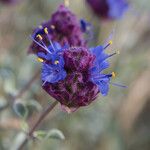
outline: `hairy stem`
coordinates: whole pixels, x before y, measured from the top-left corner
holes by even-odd
[[[55,102],[54,102],[45,109],[38,119],[30,130],[28,134],[28,136],[27,138],[26,136],[26,138],[21,144],[19,148],[16,150],[23,150],[28,141],[28,138],[29,137],[32,137],[32,135],[37,128],[38,126],[39,128],[39,126],[44,119],[53,109],[58,103],[56,100]]]

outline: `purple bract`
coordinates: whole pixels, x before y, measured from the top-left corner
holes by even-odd
[[[68,110],[73,111],[82,106],[86,106],[90,104],[93,100],[95,100],[99,92],[98,86],[91,81],[91,75],[90,70],[93,66],[94,60],[95,60],[95,56],[89,52],[86,48],[82,47],[77,47],[79,48],[69,48],[65,50],[63,56],[65,63],[65,64],[64,68],[67,73],[67,75],[65,79],[53,84],[51,83],[45,83],[43,87],[46,91],[48,93],[57,100],[58,100],[66,111]]]

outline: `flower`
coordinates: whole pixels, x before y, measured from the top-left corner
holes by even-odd
[[[71,48],[72,47],[65,49],[63,54],[64,62],[65,62],[64,69],[65,70],[67,74],[65,79],[58,82],[54,84],[48,83],[48,82],[43,85],[43,87],[47,93],[48,93],[57,100],[59,101],[64,109],[71,112],[76,110],[77,109],[82,106],[86,106],[96,99],[97,95],[99,92],[98,86],[91,81],[90,78],[90,74],[89,69],[92,68],[93,62],[95,58],[95,56],[88,51],[85,47],[75,47]]]
[[[60,5],[56,11],[56,12],[53,13],[51,19],[45,22],[33,31],[32,38],[33,38],[37,41],[39,41],[39,38],[36,36],[40,34],[42,37],[45,44],[49,44],[48,43],[47,37],[44,31],[44,28],[47,28],[49,36],[50,37],[52,41],[56,41],[56,42],[60,43],[61,46],[67,45],[72,46],[86,46],[86,40],[85,40],[83,35],[84,31],[81,28],[80,22],[77,18],[68,8],[63,5]],[[33,42],[30,47],[29,49],[29,53],[32,53],[37,54],[37,52],[42,51],[42,48],[34,42]]]
[[[100,17],[106,19],[111,19],[113,20],[121,18],[126,10],[127,10],[128,6],[128,4],[127,0],[87,0],[87,2],[95,14]]]
[[[46,45],[43,39],[42,35],[39,34],[35,37],[39,37],[39,41],[32,37],[33,42],[38,45],[41,49],[41,51],[37,52],[38,59],[42,64],[41,78],[42,82],[42,86],[45,91],[51,96],[61,103],[62,109],[70,113],[76,110],[80,107],[87,106],[96,99],[99,93],[105,96],[108,94],[109,89],[109,85],[112,84],[119,86],[121,85],[115,84],[110,82],[112,77],[115,77],[115,73],[105,74],[103,71],[109,67],[109,62],[106,60],[110,57],[116,54],[116,52],[111,54],[105,54],[105,50],[108,46],[112,44],[111,40],[107,45],[103,46],[102,45],[92,48],[88,48],[83,46],[71,47],[68,45],[61,46],[58,42],[52,41],[49,35],[48,28],[44,28],[44,32],[47,36],[46,35],[49,44]]]
[[[38,53],[37,55],[39,60],[43,62],[44,62],[42,66],[42,72],[41,77],[43,82],[43,86],[46,82],[53,83],[55,83],[61,80],[64,80],[66,76],[66,71],[64,69],[64,60],[62,56],[62,52],[63,50],[59,44],[55,42],[56,43],[51,43],[52,45],[47,48],[48,50],[46,54],[42,52]]]
[[[17,2],[17,0],[0,0],[0,2],[4,3],[5,4],[12,4]]]

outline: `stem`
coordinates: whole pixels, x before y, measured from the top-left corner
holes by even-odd
[[[54,102],[46,108],[40,116],[39,119],[38,119],[30,130],[28,134],[28,136],[27,138],[26,136],[26,138],[22,143],[18,149],[16,150],[23,150],[24,146],[27,144],[28,140],[28,137],[31,137],[32,137],[32,135],[36,129],[41,123],[44,119],[53,109],[58,103],[56,100],[55,102]]]

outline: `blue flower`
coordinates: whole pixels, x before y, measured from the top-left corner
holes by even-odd
[[[65,47],[62,48],[60,44],[56,42],[54,42],[50,44],[47,48],[47,52],[38,52],[37,55],[38,57],[46,61],[49,61],[53,64],[55,64],[56,61],[59,61],[59,64],[63,66],[64,64],[64,62],[62,58],[64,57],[62,57],[63,49],[64,51]]]
[[[129,6],[128,1],[129,0],[86,0],[89,5],[92,9],[95,14],[99,17],[103,18],[104,19],[116,20],[121,18],[122,16],[123,18],[123,14],[127,11]]]
[[[126,0],[107,0],[108,4],[110,7],[109,12],[108,13],[111,18],[113,18],[118,19],[122,17],[124,13],[128,8],[128,4]]]
[[[61,67],[58,65],[59,66],[55,65],[49,65],[45,63],[43,63],[41,76],[43,83],[42,87],[46,82],[53,83],[55,83],[61,80],[64,80],[67,74],[65,70],[64,71],[63,67]]]
[[[91,53],[95,55],[95,58],[94,65],[91,69],[90,71],[91,73],[91,81],[96,84],[97,84],[97,85],[99,89],[99,90],[103,96],[106,96],[107,95],[109,90],[109,86],[110,80],[112,76],[115,76],[114,73],[110,74],[103,74],[103,70],[107,69],[109,66],[109,61],[108,63],[107,59],[117,53],[114,53],[110,55],[107,54],[103,51],[113,42],[109,41],[111,42],[105,47],[101,46],[101,45],[94,48],[92,48],[90,49]]]
[[[66,76],[66,71],[64,69],[64,65],[63,50],[64,50],[60,45],[59,43],[55,42],[51,43],[50,47],[49,45],[48,48],[48,49],[50,53],[39,52],[37,55],[38,55],[38,57],[45,60],[44,64],[43,62],[41,77],[43,82],[43,86],[46,82],[52,83],[55,83],[61,80],[64,80]]]
[[[88,38],[87,40],[89,40],[93,39],[93,28],[92,24],[83,19],[81,19],[80,22],[82,32],[86,33]]]

